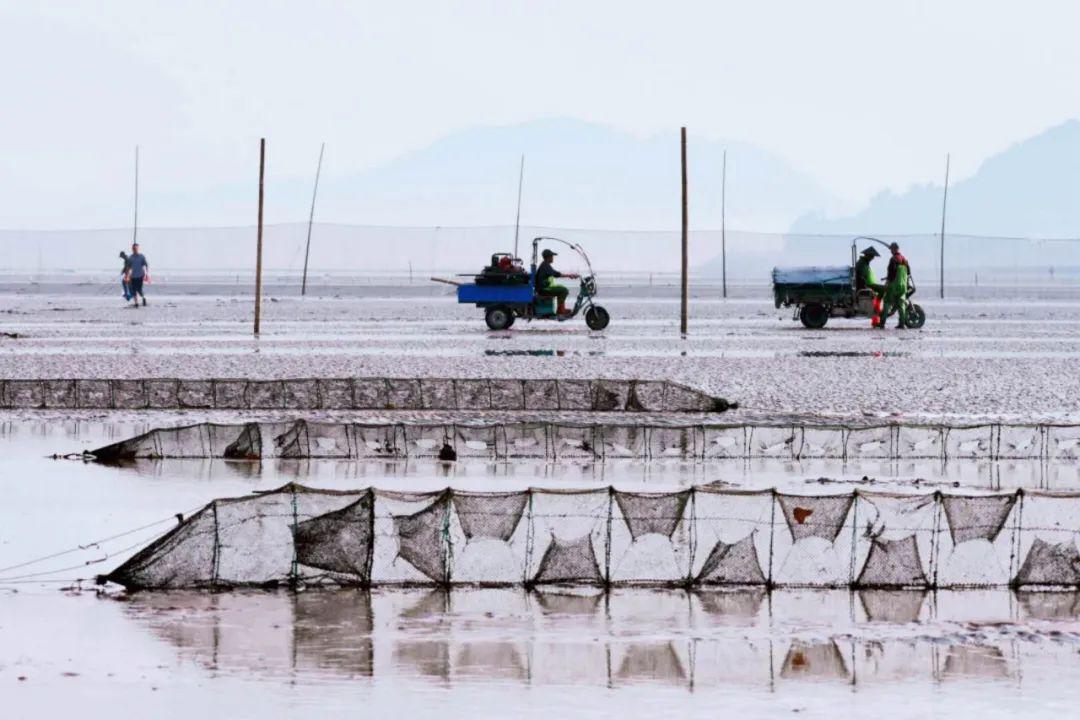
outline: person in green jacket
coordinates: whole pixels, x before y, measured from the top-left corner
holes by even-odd
[[[872,260],[880,255],[874,247],[868,247],[862,251],[858,260],[855,265],[855,284],[856,290],[866,289],[870,289],[879,297],[885,288],[883,284],[878,283],[876,276],[871,266]]]
[[[885,320],[895,312],[899,313],[899,321],[898,328],[906,327],[907,323],[908,299],[908,292],[910,273],[910,268],[907,259],[901,254],[898,243],[891,243],[890,248],[892,255],[889,263],[886,286],[883,298],[883,307],[877,327],[885,328]]]

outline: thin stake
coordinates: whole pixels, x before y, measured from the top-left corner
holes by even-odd
[[[688,326],[688,208],[686,127],[681,127],[681,178],[682,200],[682,233],[681,272],[681,311],[680,330],[683,335],[687,334]]]
[[[302,283],[302,296],[306,296],[306,288],[311,237],[317,192],[323,157],[325,146],[325,141],[321,146],[320,151],[315,179],[307,234]]]
[[[514,251],[514,258],[518,257],[520,219],[521,202],[522,200],[523,176],[525,159],[525,155],[522,154],[520,163],[518,196],[517,201],[517,208],[515,224]]]
[[[722,297],[727,299],[726,264],[726,148],[723,153],[722,173],[721,212],[722,255]]]
[[[135,151],[134,184],[134,209],[133,232],[133,239],[132,244],[137,243],[138,215],[139,176],[139,146],[136,144]]]
[[[944,252],[945,244],[945,236],[947,197],[949,180],[950,156],[948,153],[946,159],[945,180],[943,194],[940,243],[940,276],[939,281],[940,297],[944,299],[944,281],[945,273],[944,268],[945,256]]]
[[[260,332],[261,300],[262,294],[262,266],[264,198],[265,154],[266,141],[263,137],[260,141],[259,173],[258,202],[257,241],[255,300],[254,327],[254,333],[257,337]]]

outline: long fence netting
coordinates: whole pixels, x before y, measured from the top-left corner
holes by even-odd
[[[651,459],[698,460],[769,458],[793,460],[804,459],[886,460],[913,459],[973,460],[1017,459],[1054,461],[1080,459],[1080,425],[1033,425],[987,424],[971,426],[923,425],[889,425],[864,427],[783,425],[651,425],[628,423],[569,424],[550,422],[516,422],[496,424],[352,424],[300,420],[284,423],[206,424],[157,429],[92,451],[93,456],[104,461],[144,458],[308,458],[370,460],[439,457],[446,459],[489,459],[538,458],[557,460]]]
[[[475,272],[488,263],[492,253],[513,251],[515,235],[523,238],[518,251],[528,263],[533,237],[554,236],[584,246],[604,285],[678,285],[681,235],[678,230],[617,230],[523,226],[515,233],[514,226],[455,227],[401,227],[314,223],[311,236],[309,291],[318,294],[321,288],[348,285],[423,285],[438,293],[444,290],[427,282],[428,275]],[[1074,288],[1080,286],[1080,240],[946,234],[943,269],[941,236],[935,233],[877,235],[883,242],[898,242],[912,266],[914,281],[922,288],[935,288],[943,273],[946,287],[1003,287]],[[699,285],[716,285],[724,275],[732,284],[767,285],[774,265],[833,265],[851,263],[852,234],[823,235],[692,228],[688,237],[692,280]],[[116,253],[130,244],[131,229],[0,231],[0,264],[11,279],[37,282],[94,281],[110,288],[119,272]],[[257,231],[254,227],[139,228],[142,249],[152,259],[155,283],[165,286],[221,284],[250,286],[254,269],[250,250]],[[267,283],[299,287],[308,233],[308,223],[269,224],[264,230],[264,263]],[[582,270],[568,254],[561,258],[566,270]]]
[[[1044,492],[910,494],[856,491],[824,495],[802,495],[774,491],[735,491],[707,485],[666,493],[623,492],[610,488],[571,490],[530,489],[517,492],[469,492],[452,489],[421,493],[379,490],[325,491],[293,484],[243,498],[215,500],[116,569],[106,578],[133,589],[216,588],[289,584],[390,585],[617,585],[917,588],[1080,585],[1080,495]]]
[[[681,384],[668,381],[597,379],[592,380],[409,378],[364,377],[273,380],[213,379],[198,380],[161,378],[127,379],[0,379],[0,408],[27,409],[155,409],[380,410],[549,411],[657,413],[722,412],[734,406],[725,400]]]

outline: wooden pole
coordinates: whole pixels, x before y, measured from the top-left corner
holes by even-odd
[[[308,269],[308,263],[315,205],[322,161],[326,143],[322,143],[320,151],[314,185],[312,202],[307,233],[301,293],[305,297]]]
[[[722,173],[721,212],[722,257],[722,297],[727,299],[726,264],[726,149],[723,153]]]
[[[947,197],[949,180],[950,154],[947,154],[946,159],[945,180],[943,194],[940,243],[940,273],[939,282],[940,298],[944,299],[944,283],[945,271],[944,267],[945,259],[945,236]]]
[[[137,243],[138,215],[139,180],[139,146],[136,144],[135,151],[134,184],[134,207],[133,230],[133,239],[132,244]]]
[[[514,259],[518,257],[519,234],[520,220],[520,215],[522,195],[524,165],[526,156],[522,153],[519,174],[519,184],[517,202],[517,208],[515,224],[514,251]]]
[[[680,330],[681,334],[686,335],[688,330],[688,201],[686,127],[681,127],[681,168],[682,210],[681,295],[681,311]]]
[[[259,172],[258,201],[257,242],[256,273],[254,326],[254,333],[257,337],[260,332],[262,286],[262,262],[263,240],[264,192],[265,162],[265,138],[261,138],[260,143]]]

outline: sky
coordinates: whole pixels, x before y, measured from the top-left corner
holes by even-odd
[[[325,179],[379,166],[458,130],[556,117],[603,123],[642,136],[677,134],[680,124],[707,138],[751,143],[780,156],[814,178],[854,210],[880,190],[942,180],[945,152],[952,153],[952,179],[969,177],[986,157],[1080,113],[1074,68],[1080,67],[1079,6],[1069,2],[815,0],[740,2],[511,2],[246,2],[108,2],[34,3],[0,0],[0,97],[0,228],[53,228],[124,225],[129,223],[133,147],[139,144],[142,185],[175,192],[256,178],[258,137],[269,138],[269,172],[276,178],[311,177],[321,141],[327,144]],[[220,208],[221,223],[232,223],[241,208]]]

